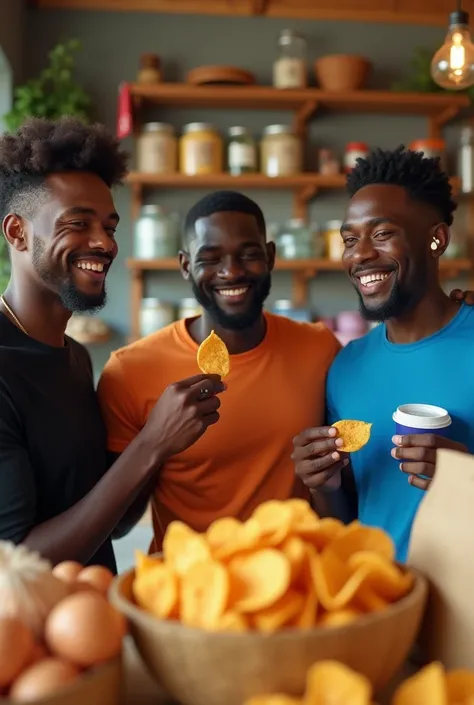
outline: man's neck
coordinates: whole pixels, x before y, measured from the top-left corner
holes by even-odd
[[[212,330],[223,340],[230,354],[239,354],[251,350],[261,343],[265,336],[266,330],[266,322],[263,313],[252,326],[243,330],[232,330],[224,328],[210,318],[207,312],[203,312],[203,315],[191,322],[188,331],[194,341],[199,344],[210,334]]]
[[[451,299],[438,287],[435,291],[428,294],[422,299],[413,310],[402,316],[388,320],[386,324],[388,339],[394,343],[404,344],[417,342],[436,333],[449,323],[459,310],[459,304]]]
[[[11,282],[4,294],[5,300],[29,336],[35,340],[53,347],[64,347],[65,330],[71,313],[65,309],[56,295],[44,289],[39,288],[30,284],[21,286]],[[15,323],[8,311],[3,308],[3,312]]]

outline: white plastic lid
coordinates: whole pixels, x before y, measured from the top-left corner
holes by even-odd
[[[436,429],[449,427],[452,421],[450,416],[447,410],[441,407],[425,404],[406,404],[398,407],[392,417],[395,422],[401,425],[417,429]]]

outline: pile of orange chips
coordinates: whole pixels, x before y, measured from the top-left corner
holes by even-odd
[[[389,536],[380,529],[366,527],[356,521],[347,526],[335,519],[320,519],[305,500],[293,499],[286,501],[268,501],[259,506],[247,521],[241,522],[233,518],[222,518],[211,524],[205,533],[197,533],[178,520],[170,524],[163,539],[163,558],[138,554],[133,589],[134,599],[140,607],[162,620],[178,620],[187,626],[215,631],[245,632],[251,630],[270,633],[283,628],[335,627],[352,622],[364,614],[382,610],[409,593],[414,577],[394,564],[394,546]]]
[[[296,698],[281,694],[263,695],[249,698],[244,705],[373,705],[373,690],[369,680],[336,660],[319,661],[308,670],[305,693],[302,698]],[[434,662],[406,680],[396,689],[391,701],[391,705],[474,705],[474,672],[462,669],[446,672],[440,663]]]

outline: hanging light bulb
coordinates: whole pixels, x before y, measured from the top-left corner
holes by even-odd
[[[474,85],[474,49],[469,30],[469,14],[461,9],[461,0],[458,0],[457,11],[450,14],[448,31],[444,43],[432,58],[431,67],[431,75],[434,81],[442,88],[454,90],[462,90]]]

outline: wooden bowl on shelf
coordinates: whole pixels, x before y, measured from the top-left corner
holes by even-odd
[[[288,629],[270,634],[254,632],[239,633],[211,632],[187,627],[176,621],[161,621],[137,607],[133,602],[132,589],[134,569],[116,578],[111,587],[109,597],[110,601],[128,620],[131,635],[143,660],[151,674],[170,696],[183,705],[241,705],[247,698],[267,693],[281,692],[298,696],[304,691],[307,670],[314,662],[324,659],[336,659],[368,677],[376,690],[384,687],[403,665],[415,641],[424,611],[427,594],[427,580],[414,570],[415,580],[411,593],[382,612],[365,615],[349,625],[336,628]]]
[[[368,59],[362,56],[341,54],[334,54],[321,57],[314,62],[315,77],[320,88],[329,92],[340,92],[356,90],[364,88],[368,78],[372,65]]]

